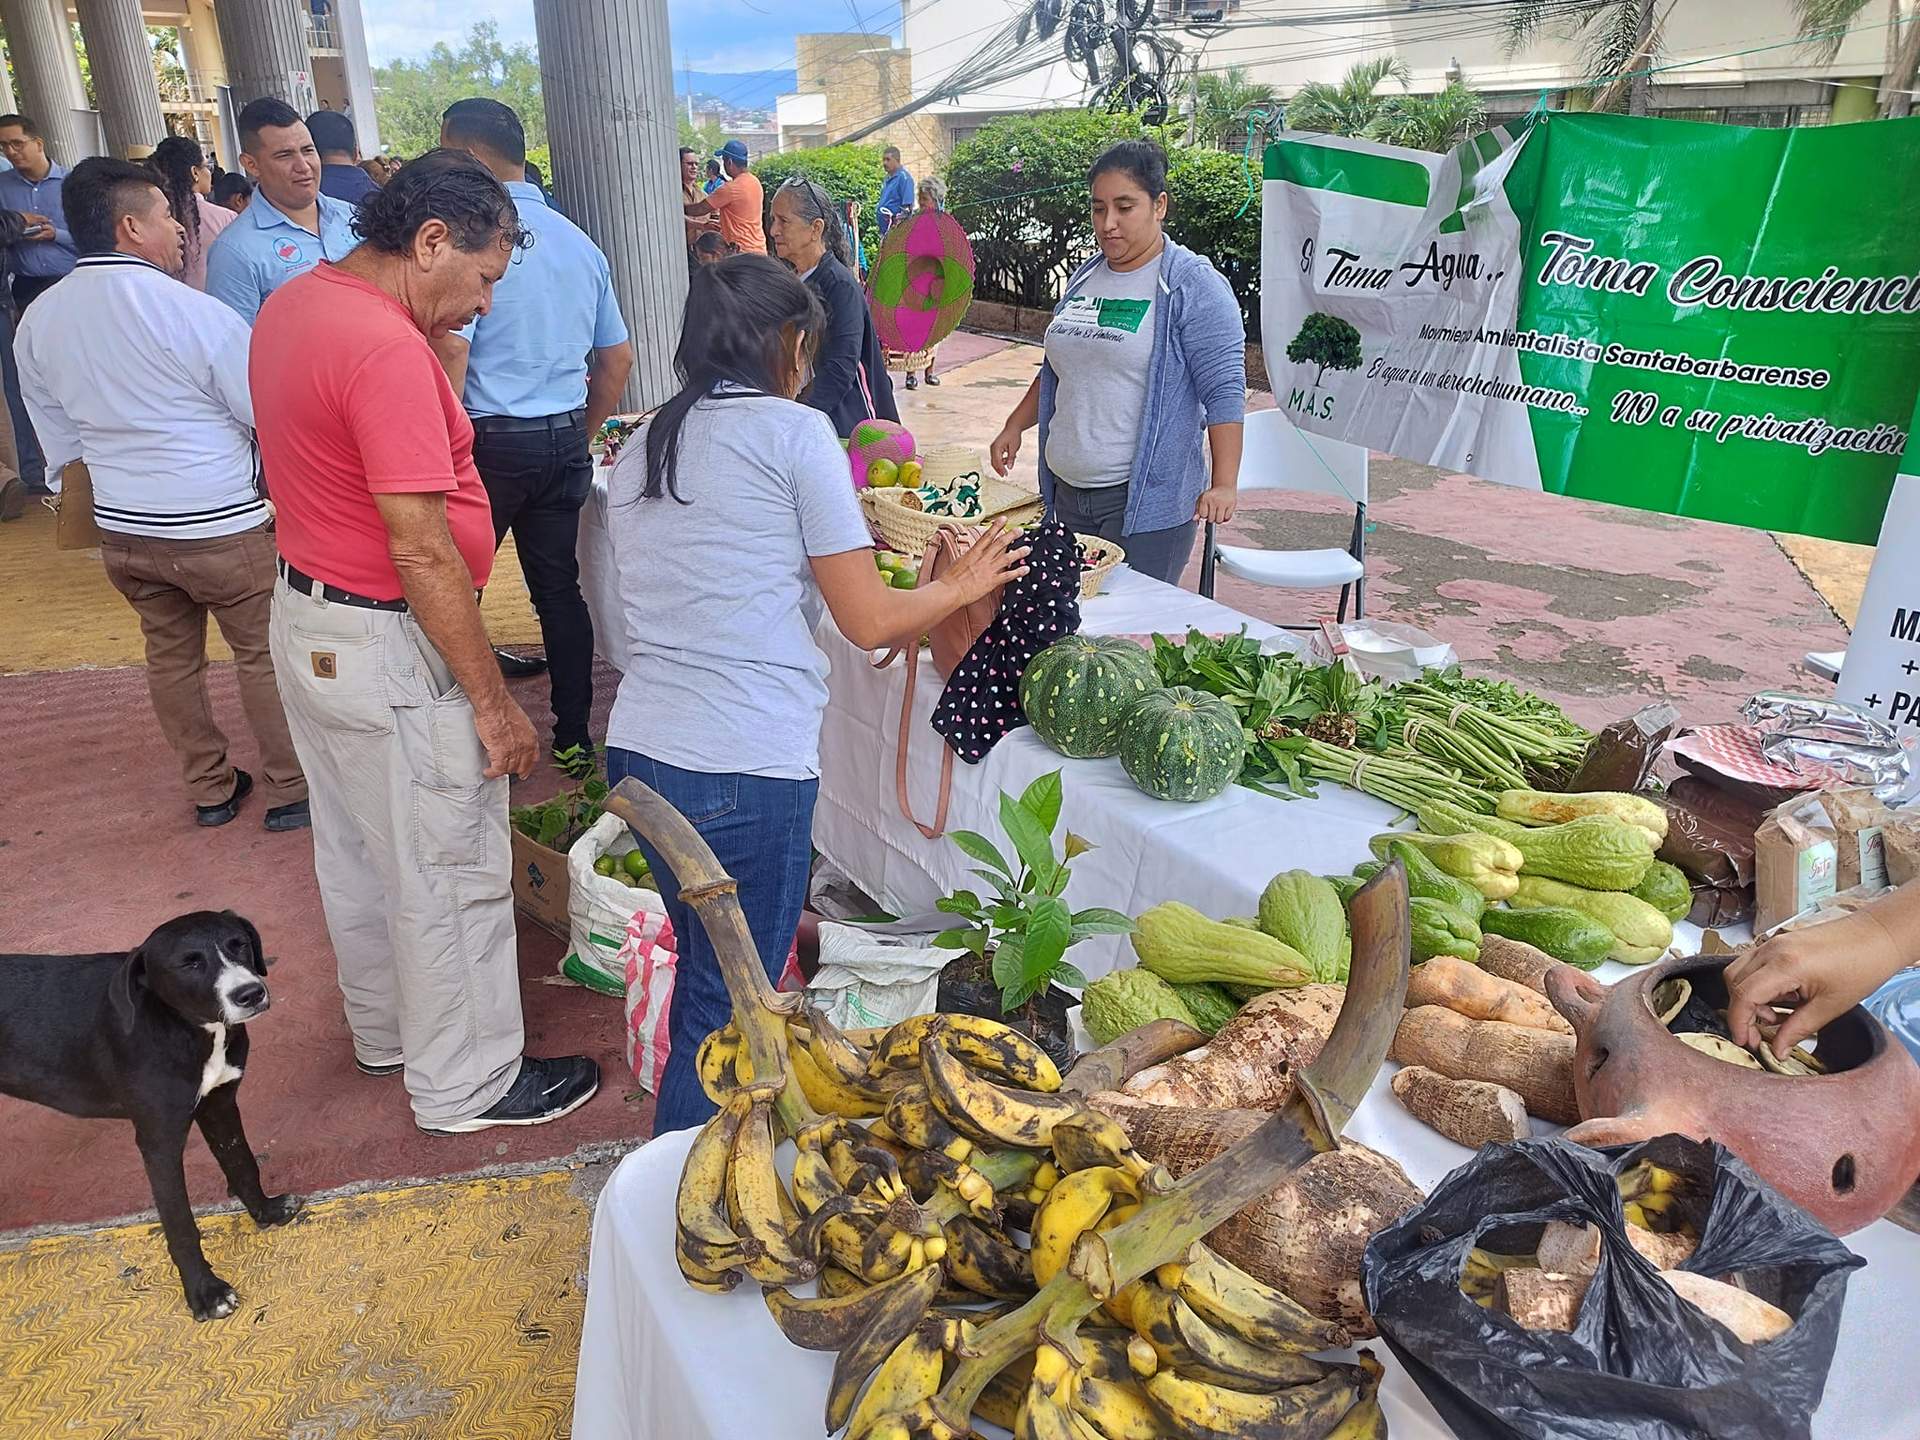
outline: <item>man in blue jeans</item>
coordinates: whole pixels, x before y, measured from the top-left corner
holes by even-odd
[[[495,288],[490,312],[436,346],[475,426],[474,459],[492,503],[496,543],[511,529],[546,648],[554,722],[552,747],[555,761],[570,770],[590,770],[595,749],[587,727],[592,700],[593,630],[580,588],[577,555],[578,517],[593,480],[588,441],[614,411],[632,365],[632,347],[613,292],[608,260],[584,233],[547,204],[541,189],[526,180],[525,137],[516,112],[491,98],[456,101],[443,116],[441,145],[469,152],[501,180],[517,207],[521,226],[534,237]]]

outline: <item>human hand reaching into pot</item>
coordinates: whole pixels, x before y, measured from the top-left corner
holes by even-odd
[[[1767,1040],[1775,1056],[1782,1056],[1874,991],[1903,967],[1920,963],[1920,885],[1910,885],[1891,892],[1845,918],[1766,939],[1726,969],[1729,994],[1727,1016],[1732,1039],[1743,1047]],[[1784,1020],[1775,1013],[1775,1006],[1794,1007]]]

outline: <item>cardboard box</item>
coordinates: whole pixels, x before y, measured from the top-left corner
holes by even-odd
[[[570,884],[566,853],[543,846],[517,829],[511,830],[511,852],[513,864],[512,888],[516,906],[542,927],[564,939],[570,936],[569,900]]]

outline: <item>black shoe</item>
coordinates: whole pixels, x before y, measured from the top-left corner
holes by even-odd
[[[384,1078],[403,1072],[404,1062],[394,1062],[386,1064],[372,1065],[362,1061],[356,1055],[354,1063],[357,1069],[365,1075],[375,1078]]]
[[[927,371],[924,382],[928,387],[938,387],[941,383],[939,377],[931,371]]]
[[[253,789],[253,779],[247,771],[235,769],[235,788],[230,798],[222,804],[209,806],[195,805],[197,825],[208,827],[225,825],[234,819],[243,800]]]
[[[524,657],[494,646],[494,654],[502,675],[507,678],[525,678],[546,672],[547,662],[544,658]]]
[[[583,1105],[597,1092],[600,1079],[599,1067],[592,1059],[582,1056],[550,1058],[523,1057],[519,1073],[507,1092],[491,1108],[470,1119],[438,1127],[420,1126],[428,1134],[466,1133],[496,1126],[533,1126],[561,1118]]]
[[[0,522],[16,521],[25,513],[30,493],[24,481],[15,476],[0,484]]]
[[[264,828],[269,831],[280,832],[309,828],[311,824],[309,802],[305,799],[267,809],[263,821]]]
[[[598,764],[592,740],[576,741],[564,745],[556,738],[551,753],[554,766],[574,779],[581,780],[592,777],[597,771]]]
[[[912,391],[918,388],[918,381],[914,374],[908,373],[905,379],[905,390]]]

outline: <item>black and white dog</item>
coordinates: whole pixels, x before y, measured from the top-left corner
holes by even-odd
[[[226,1317],[238,1306],[238,1296],[207,1264],[188,1198],[183,1161],[188,1132],[196,1121],[235,1195],[260,1227],[287,1223],[301,1207],[299,1197],[267,1195],[242,1126],[236,1095],[250,1045],[244,1024],[269,1008],[264,958],[255,926],[232,912],[198,911],[167,921],[131,952],[70,956],[0,955],[0,1092],[81,1117],[131,1120],[168,1246],[193,1316],[201,1321]]]

